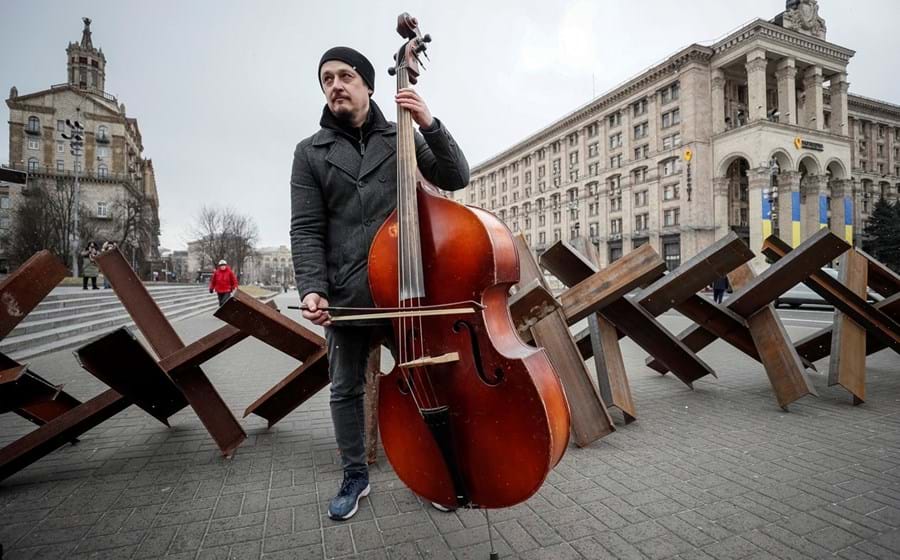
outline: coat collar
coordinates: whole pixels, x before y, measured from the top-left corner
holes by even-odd
[[[396,125],[386,120],[375,102],[371,101],[369,118],[363,128],[366,145],[364,155],[360,156],[359,149],[359,140],[352,131],[341,125],[325,106],[320,123],[323,127],[312,137],[312,145],[317,146],[331,145],[326,161],[345,172],[354,180],[361,179],[376,169],[396,152]],[[345,141],[336,141],[342,137]],[[357,135],[360,129],[355,129]]]

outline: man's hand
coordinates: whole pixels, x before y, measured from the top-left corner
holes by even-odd
[[[432,126],[434,119],[423,99],[411,88],[403,88],[397,91],[395,98],[396,103],[402,107],[410,111],[413,119],[421,128],[429,128]]]
[[[330,316],[327,310],[329,304],[326,298],[316,293],[310,293],[303,298],[302,303],[308,308],[302,311],[302,316],[306,319],[317,325],[324,326],[331,326]]]

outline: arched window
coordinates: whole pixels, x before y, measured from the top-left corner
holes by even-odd
[[[40,121],[38,117],[34,116],[30,116],[28,119],[28,123],[26,129],[28,132],[35,133],[40,133]]]
[[[108,176],[108,169],[106,165],[102,164],[98,166],[98,173],[99,177],[103,178]]]
[[[107,139],[108,128],[104,125],[100,125],[98,128],[97,133],[97,139],[101,141],[103,141]]]
[[[36,172],[38,169],[38,159],[36,158],[29,158],[28,163],[28,171],[31,172]]]

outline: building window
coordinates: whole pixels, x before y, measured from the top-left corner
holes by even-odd
[[[569,161],[570,165],[573,165],[578,163],[578,151],[574,151],[569,154]]]
[[[610,128],[620,126],[622,122],[622,117],[621,112],[616,112],[608,116],[608,125]]]
[[[559,228],[555,228],[557,229],[554,229],[554,242],[559,242],[561,239],[561,231]]]
[[[677,183],[675,184],[666,185],[663,190],[663,200],[669,201],[670,200],[675,200],[679,198],[679,186]]]
[[[540,232],[539,233],[539,244],[544,245],[546,242],[546,232],[542,231]]]
[[[108,210],[106,202],[97,202],[97,217],[103,218],[107,217]]]
[[[587,133],[588,137],[594,137],[598,135],[599,133],[599,123],[595,122],[587,126]]]
[[[610,159],[610,168],[620,168],[622,164],[622,156],[623,155],[620,154],[613,156]]]
[[[64,171],[64,160],[56,160],[56,170],[62,172],[60,171]]]
[[[648,205],[648,190],[643,190],[634,193],[634,207],[642,207]]]
[[[679,225],[680,209],[678,208],[672,208],[664,211],[664,226],[675,226]]]
[[[674,134],[670,135],[663,138],[663,148],[664,150],[679,146],[681,145],[681,136],[679,132]]]
[[[4,230],[9,229],[11,224],[11,220],[9,216],[4,216],[0,217],[0,229]]]
[[[622,248],[620,243],[609,246],[609,262],[611,263],[616,261],[622,257]]]
[[[634,160],[644,159],[649,157],[649,144],[645,144],[634,148]]]
[[[568,145],[570,146],[574,146],[577,144],[578,140],[578,134],[579,133],[575,132],[568,136]]]
[[[35,151],[40,149],[40,141],[36,139],[29,138],[27,141],[27,149]]]
[[[621,132],[614,134],[609,137],[609,148],[614,149],[622,146],[622,136]]]
[[[0,209],[9,209],[10,207],[10,197],[7,195],[0,195]]]
[[[38,159],[34,158],[29,158],[27,165],[27,168],[29,172],[37,172],[38,168]]]
[[[679,158],[671,158],[662,163],[662,176],[670,176],[677,173],[681,172],[681,164]]]
[[[109,156],[109,148],[105,146],[102,146],[97,148],[97,154],[99,158],[108,158]]]
[[[660,91],[660,98],[661,104],[666,104],[673,101],[678,100],[680,92],[680,87],[678,82],[676,82],[665,88]]]
[[[645,98],[633,104],[633,116],[637,117],[647,113],[648,107],[648,100]]]
[[[610,212],[616,212],[621,211],[622,207],[622,198],[620,193],[610,197]]]
[[[588,146],[588,157],[596,157],[599,153],[599,147],[597,142],[594,142]]]
[[[647,136],[649,131],[649,126],[648,122],[643,122],[633,127],[634,139],[639,139],[643,138]]]
[[[546,224],[546,215],[544,214],[539,214],[538,217],[538,225],[541,226],[545,226]]]
[[[647,230],[649,227],[649,214],[645,213],[636,215],[635,216],[635,232],[641,232]]]
[[[64,143],[61,141],[57,141],[56,148],[57,153],[64,153]]]
[[[65,121],[63,120],[57,120],[57,131],[60,132],[65,132]]]
[[[642,168],[635,169],[632,173],[632,184],[640,184],[646,182],[648,174],[648,167],[640,167]]]
[[[98,168],[98,173],[99,177],[104,178],[108,176],[108,169],[106,165],[99,165]]]
[[[561,147],[559,141],[555,141],[551,146],[551,150],[554,154],[559,152]]]
[[[101,141],[109,140],[108,139],[108,129],[106,126],[102,125],[98,127],[97,134],[97,139]]]
[[[588,176],[595,176],[599,174],[599,164],[598,162],[594,162],[588,165]]]
[[[680,110],[681,109],[677,108],[662,114],[662,128],[665,128],[676,125],[680,123]]]
[[[610,233],[614,235],[622,233],[622,218],[615,218],[610,221]]]
[[[40,122],[37,116],[30,116],[27,123],[26,127],[26,131],[30,133],[40,133]]]
[[[553,160],[552,165],[552,175],[556,175],[560,174],[561,166],[561,162],[559,158]]]

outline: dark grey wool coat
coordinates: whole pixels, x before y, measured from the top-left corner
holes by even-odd
[[[294,153],[291,186],[292,217],[290,230],[293,261],[300,300],[311,292],[323,294],[332,306],[352,306],[369,307],[373,305],[368,282],[367,256],[376,232],[396,205],[397,187],[397,141],[396,124],[387,121],[372,100],[370,114],[362,130],[350,130],[338,123],[326,106],[318,133],[299,142]],[[435,119],[431,129],[415,133],[416,155],[419,170],[429,182],[446,190],[456,190],[468,185],[469,167],[463,154],[444,125]]]

